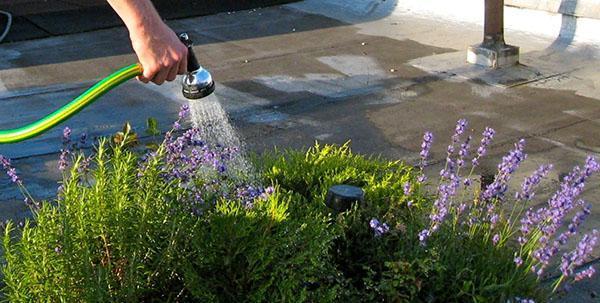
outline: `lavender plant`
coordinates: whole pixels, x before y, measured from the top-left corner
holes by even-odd
[[[70,130],[66,128],[58,168],[65,175],[56,201],[37,202],[27,193],[23,182],[7,158],[0,157],[1,163],[14,183],[22,189],[29,203],[40,206],[32,209],[32,218],[19,227],[9,222],[4,229],[2,260],[3,299],[12,302],[48,301],[54,302],[181,302],[210,300],[223,302],[252,297],[279,301],[284,297],[300,302],[311,297],[301,284],[326,268],[326,247],[332,238],[325,216],[316,213],[291,219],[287,205],[293,196],[279,192],[273,187],[264,187],[250,179],[234,178],[228,175],[229,161],[239,150],[232,148],[208,145],[199,138],[197,129],[180,130],[189,109],[185,106],[174,126],[157,149],[141,156],[131,145],[129,126],[111,141],[101,139],[92,156],[86,156],[74,149]],[[236,273],[236,284],[232,284],[211,273]],[[332,290],[324,289],[313,294],[327,297]],[[286,262],[293,264],[276,270],[271,269]],[[241,240],[231,245],[231,236]],[[237,260],[229,263],[216,260]],[[226,221],[232,225],[220,225]]]
[[[534,208],[529,205],[535,194],[535,189],[548,174],[553,166],[549,164],[542,165],[524,180],[520,189],[516,190],[512,200],[507,196],[510,182],[518,168],[527,157],[524,140],[519,140],[511,151],[499,163],[493,182],[480,191],[474,186],[473,173],[492,142],[495,131],[487,127],[482,135],[481,143],[471,161],[471,171],[463,176],[460,171],[469,152],[469,143],[472,137],[467,137],[459,152],[455,153],[455,146],[463,135],[466,124],[466,120],[459,120],[447,152],[446,164],[440,173],[441,178],[436,191],[427,227],[419,232],[419,241],[424,248],[432,248],[449,238],[446,233],[455,233],[457,237],[464,237],[469,241],[480,241],[496,249],[512,252],[514,267],[511,271],[513,281],[531,281],[532,276],[536,277],[536,281],[540,282],[553,260],[560,259],[560,277],[553,282],[552,291],[556,291],[561,287],[591,276],[596,272],[592,265],[584,269],[578,268],[585,263],[598,243],[598,231],[594,230],[590,233],[582,236],[574,250],[570,251],[566,250],[567,242],[578,234],[579,228],[591,211],[591,206],[578,198],[583,191],[585,183],[589,178],[600,170],[600,166],[592,156],[588,157],[583,168],[576,166],[571,173],[564,178],[558,190],[547,202],[545,206]],[[428,155],[431,144],[431,135],[427,132],[424,138],[422,155]],[[572,218],[569,223],[568,217],[575,209],[580,209]],[[471,199],[457,193],[474,193]],[[564,224],[569,224],[564,232],[559,232]],[[489,269],[481,268],[482,274],[489,273]],[[514,300],[532,302],[533,299],[514,299]]]
[[[213,145],[202,140],[197,129],[184,129],[189,108],[185,107],[162,143],[141,155],[133,145],[138,139],[127,126],[111,140],[102,140],[90,156],[83,155],[66,129],[58,167],[65,175],[56,201],[44,202],[33,200],[9,159],[0,156],[0,163],[12,181],[22,189],[26,203],[32,207],[33,217],[21,227],[8,223],[3,240],[2,266],[4,299],[13,302],[38,301],[93,302],[103,301],[184,302],[262,302],[266,301],[321,302],[530,302],[547,300],[550,292],[594,275],[596,268],[585,265],[598,243],[598,230],[580,236],[581,227],[592,210],[580,197],[586,183],[600,168],[592,156],[563,179],[558,190],[542,207],[532,207],[539,186],[553,168],[545,163],[524,180],[520,188],[510,189],[515,173],[527,157],[522,140],[503,158],[491,183],[480,190],[475,173],[490,147],[496,131],[486,127],[476,147],[466,120],[459,120],[446,150],[445,163],[433,193],[426,192],[426,172],[434,136],[425,132],[418,166],[414,168],[400,162],[354,155],[348,146],[318,145],[304,152],[287,150],[254,157],[259,178],[232,175],[231,162],[241,152],[235,147]],[[327,189],[336,183],[363,187],[365,200],[346,213],[334,214],[324,204]],[[556,266],[559,276],[548,290],[544,285],[545,275]]]

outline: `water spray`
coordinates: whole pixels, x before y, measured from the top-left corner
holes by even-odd
[[[19,128],[7,130],[0,130],[0,144],[17,143],[40,135],[70,118],[94,102],[100,97],[109,91],[123,83],[137,76],[142,75],[143,70],[140,64],[137,63],[120,69],[94,85],[72,101],[45,117],[32,123]],[[187,73],[183,76],[182,83],[182,92],[184,97],[191,100],[201,99],[213,93],[215,88],[214,82],[210,73],[199,64],[192,49],[192,42],[187,34],[184,33],[179,35],[180,40],[185,44],[188,49],[188,64]]]

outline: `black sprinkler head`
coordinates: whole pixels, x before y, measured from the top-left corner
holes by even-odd
[[[338,213],[344,212],[351,209],[354,204],[362,204],[364,200],[364,192],[362,188],[348,185],[334,185],[328,189],[326,197],[325,204],[331,209]]]
[[[208,96],[214,92],[215,88],[215,83],[210,73],[199,64],[193,51],[192,46],[192,41],[186,33],[183,33],[179,35],[180,40],[188,47],[188,66],[187,68],[188,72],[183,76],[182,83],[182,92],[185,98],[192,100],[200,99]]]

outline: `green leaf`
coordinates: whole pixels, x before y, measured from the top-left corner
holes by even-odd
[[[161,133],[159,128],[157,119],[152,117],[151,117],[147,119],[147,128],[145,132],[149,135],[153,136],[157,136]]]

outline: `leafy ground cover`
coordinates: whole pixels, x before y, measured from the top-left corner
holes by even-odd
[[[286,150],[251,157],[256,173],[245,176],[231,175],[229,165],[240,151],[201,141],[198,129],[180,130],[180,119],[161,144],[153,145],[150,151],[141,153],[135,146],[136,138],[129,128],[112,138],[99,141],[92,156],[78,152],[67,129],[59,169],[65,174],[55,201],[35,201],[7,158],[0,159],[11,180],[21,188],[34,216],[22,224],[5,223],[2,253],[3,300],[15,302],[378,302],[543,302],[576,281],[594,274],[594,267],[582,267],[598,242],[597,230],[582,236],[577,232],[591,208],[578,198],[587,179],[600,169],[593,157],[567,175],[554,195],[540,208],[530,208],[536,187],[552,167],[544,164],[517,189],[507,187],[513,173],[526,158],[524,141],[519,141],[499,165],[494,181],[481,190],[474,174],[495,133],[486,128],[476,149],[471,147],[472,139],[466,132],[466,120],[459,121],[448,148],[447,163],[438,180],[427,180],[424,175],[434,135],[425,133],[420,166],[412,167],[400,162],[353,154],[349,146],[317,145],[305,151]],[[336,184],[356,185],[365,190],[365,201],[342,213],[334,213],[323,204],[329,187]],[[548,284],[541,279],[555,259],[562,275]],[[568,240],[579,243],[572,252],[564,248]],[[426,191],[426,184],[433,185],[438,190]]]

